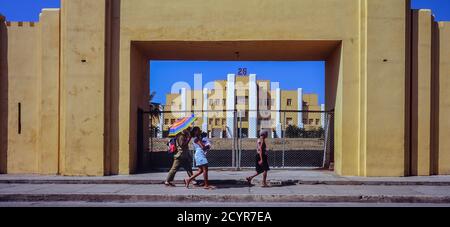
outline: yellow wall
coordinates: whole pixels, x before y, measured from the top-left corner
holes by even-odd
[[[130,116],[130,125],[133,126],[129,129],[130,133],[130,142],[129,165],[130,173],[134,173],[137,169],[138,159],[137,153],[138,147],[138,134],[137,130],[138,124],[138,110],[148,111],[149,107],[148,101],[150,92],[149,91],[149,77],[147,76],[149,73],[149,62],[144,59],[142,54],[139,49],[132,46],[131,51],[131,73],[132,77],[131,84],[131,97],[134,97],[131,100],[131,109],[133,110]],[[144,147],[140,148],[145,151],[148,147],[148,131],[144,127],[142,142]],[[149,125],[149,119],[145,117],[144,118],[141,126]]]
[[[447,138],[450,133],[450,87],[450,22],[440,22],[439,25],[439,40],[440,54],[439,61],[440,59],[439,70],[439,130],[439,134],[438,163],[438,174],[450,174],[450,140]]]
[[[41,59],[39,73],[40,77],[39,84],[40,93],[39,98],[39,129],[38,152],[39,150],[38,165],[39,173],[46,174],[55,174],[59,173],[58,167],[59,149],[59,65],[60,61],[59,56],[59,49],[60,41],[59,39],[60,29],[59,17],[60,19],[59,8],[52,10],[44,10],[40,17],[39,41],[41,50],[38,59]]]
[[[413,13],[414,33],[418,35],[413,40],[417,45],[417,49],[414,49],[415,67],[413,74],[413,94],[414,98],[413,105],[414,109],[413,113],[413,134],[412,138],[413,142],[411,162],[412,166],[411,170],[413,175],[430,175],[430,163],[431,141],[430,135],[431,131],[431,80],[432,66],[431,62],[432,50],[432,18],[431,11],[427,10],[420,10]]]
[[[8,22],[7,32],[2,46],[8,57],[2,60],[2,70],[9,79],[4,84],[8,87],[2,88],[2,92],[9,92],[5,98],[8,102],[7,106],[2,102],[2,108],[8,107],[7,115],[1,118],[8,121],[8,132],[2,135],[2,140],[7,138],[7,169],[3,169],[2,172],[13,173],[27,173],[58,174],[58,129],[59,120],[58,115],[59,87],[59,9],[54,10],[44,10],[41,15],[39,23],[20,22]],[[18,103],[21,103],[21,135],[18,134]],[[5,127],[2,125],[2,132]]]
[[[11,22],[8,28],[8,48],[7,53],[8,69],[8,84],[9,88],[8,101],[8,138],[7,173],[33,173],[38,172],[37,166],[38,156],[37,142],[39,133],[39,117],[38,113],[39,105],[39,86],[38,69],[38,62],[37,57],[39,53],[38,42],[38,25],[25,22],[20,26],[18,22]],[[21,135],[18,134],[18,103],[21,103]]]
[[[78,0],[61,0],[61,120],[60,151],[61,173],[65,175],[104,175],[104,144],[103,137],[104,133],[105,75],[105,0],[94,1]]]
[[[3,15],[0,14],[0,173],[7,173],[7,160],[8,140],[7,142],[8,134],[8,88],[7,55],[7,46],[8,48],[7,39],[7,30],[6,25],[4,22],[5,19]]]
[[[338,46],[333,52],[326,60],[326,82],[325,87],[326,99],[325,99],[327,111],[335,110],[333,118],[335,120],[331,122],[330,126],[330,130],[334,130],[334,146],[332,146],[332,155],[334,163],[335,170],[338,174],[343,175],[348,171],[346,167],[351,170],[354,166],[343,165],[343,153],[338,151],[342,150],[342,124],[342,117],[343,113],[341,111],[342,107],[343,71],[343,51],[342,46]]]
[[[363,42],[367,42],[366,46],[360,45],[361,61],[360,70],[362,75],[361,82],[361,104],[359,116],[361,123],[361,136],[359,161],[360,169],[359,175],[366,176],[404,176],[404,155],[405,99],[405,42],[407,9],[409,6],[405,0],[368,0],[360,13],[368,18],[362,20],[365,25],[361,26],[362,32],[366,32]]]

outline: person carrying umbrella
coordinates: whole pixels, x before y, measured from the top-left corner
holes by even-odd
[[[189,177],[193,175],[192,167],[193,159],[189,149],[189,144],[191,140],[190,130],[190,126],[196,119],[194,115],[184,118],[179,121],[174,123],[171,127],[169,132],[169,136],[173,137],[174,135],[175,138],[177,149],[174,154],[174,160],[172,166],[164,183],[167,186],[174,187],[176,186],[172,183],[179,168],[182,167],[185,169]]]

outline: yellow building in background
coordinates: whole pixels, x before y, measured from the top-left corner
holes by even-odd
[[[198,118],[194,125],[202,127],[203,131],[208,133],[210,137],[227,138],[232,136],[232,126],[235,122],[238,129],[238,133],[242,133],[242,137],[256,138],[261,130],[268,130],[273,137],[281,137],[284,130],[289,126],[293,126],[310,130],[316,130],[323,127],[323,116],[321,112],[324,106],[319,104],[319,98],[317,94],[304,94],[302,89],[294,90],[280,90],[278,82],[272,82],[268,80],[257,80],[255,75],[235,75],[231,74],[227,76],[235,82],[228,80],[215,80],[209,88],[199,89],[181,88],[178,93],[166,94],[166,100],[160,122],[152,122],[159,127],[160,137],[167,135],[170,126],[178,119],[194,113]],[[236,111],[236,116],[230,117],[226,113]],[[230,94],[230,87],[234,87],[234,95]],[[229,100],[228,95],[233,98]],[[312,113],[308,111],[318,111]]]

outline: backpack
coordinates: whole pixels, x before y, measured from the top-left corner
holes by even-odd
[[[172,138],[172,140],[171,138],[167,144],[168,146],[168,151],[169,153],[173,153],[177,151],[176,140],[176,138]]]

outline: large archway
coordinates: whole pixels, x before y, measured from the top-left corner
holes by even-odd
[[[120,68],[112,71],[112,84],[117,84],[120,95],[115,97],[116,91],[112,88],[110,95],[115,113],[109,125],[115,125],[109,133],[119,141],[106,139],[107,150],[118,162],[110,164],[120,173],[133,173],[136,169],[136,115],[138,108],[145,109],[144,104],[137,94],[149,88],[139,88],[146,80],[149,59],[219,60],[236,59],[236,51],[242,60],[327,60],[327,108],[335,107],[335,169],[338,174],[370,176],[382,175],[389,176],[404,175],[405,137],[405,53],[406,13],[410,6],[404,1],[389,2],[390,12],[377,10],[387,2],[331,1],[290,1],[280,5],[273,2],[262,4],[258,1],[209,2],[205,1],[177,2],[176,7],[171,2],[134,0],[130,1],[116,1],[116,7],[111,7],[111,49],[120,55],[113,65],[118,64]],[[235,10],[234,5],[240,5],[239,9],[252,9],[253,13],[247,13],[243,10]],[[386,18],[381,22],[376,15]],[[380,138],[385,143],[377,143]],[[384,93],[392,90],[393,94]]]
[[[148,100],[149,89],[146,85],[150,80],[148,77],[148,61],[153,60],[224,61],[322,61],[326,62],[326,83],[322,85],[326,86],[326,103],[324,111],[335,111],[336,95],[340,70],[340,61],[341,41],[133,41],[131,45],[131,82],[131,100],[132,105],[130,113],[131,134],[130,145],[130,156],[132,160],[134,172],[138,169],[139,163],[142,167],[142,152],[149,152],[148,131],[141,128],[149,125],[148,117],[139,117],[138,111],[148,111]],[[328,144],[328,151],[331,152],[334,144]],[[329,127],[334,130],[334,121]],[[227,149],[232,150],[231,144]],[[148,162],[146,166],[151,165]]]

